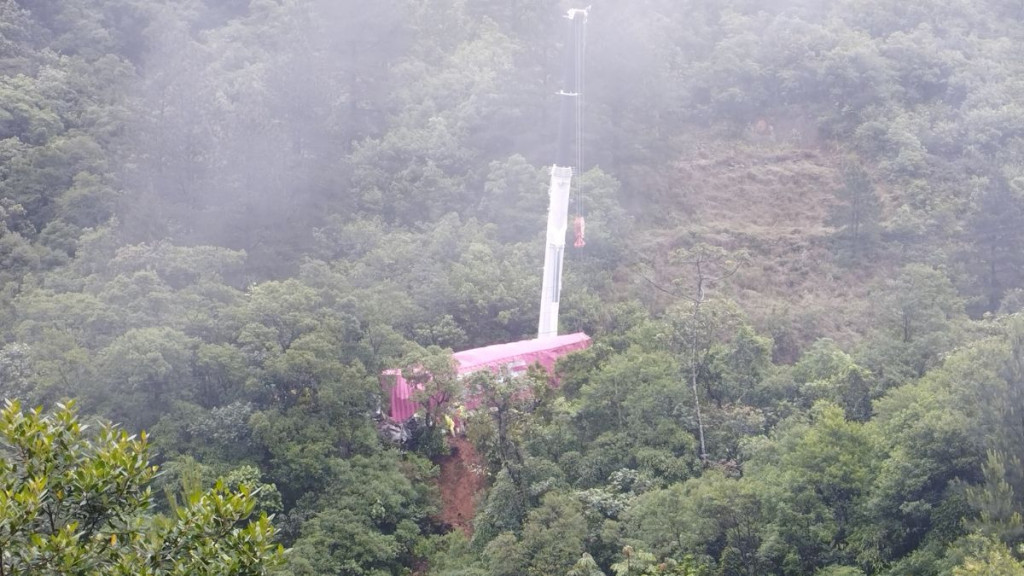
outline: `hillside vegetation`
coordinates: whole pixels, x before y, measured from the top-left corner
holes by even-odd
[[[567,253],[560,322],[563,331],[586,330],[594,345],[559,362],[557,389],[541,373],[444,378],[451,351],[529,338],[536,332],[549,168],[555,154],[566,3],[552,0],[0,0],[0,396],[48,408],[75,398],[80,416],[150,433],[153,460],[162,467],[144,518],[178,513],[173,494],[248,486],[233,518],[251,515],[286,548],[279,574],[356,576],[841,575],[1024,574],[1024,421],[1024,4],[1009,0],[674,0],[594,1],[588,24],[582,211],[587,219],[587,247]],[[435,367],[433,386],[459,394],[470,386],[485,403],[467,416],[465,438],[450,439],[441,418],[456,405],[429,403],[398,445],[379,432],[386,406],[377,377],[385,368]],[[0,529],[0,568],[11,542]]]

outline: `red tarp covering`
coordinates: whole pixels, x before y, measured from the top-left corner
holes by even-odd
[[[534,339],[467,350],[453,355],[458,365],[457,372],[460,376],[484,369],[495,369],[506,366],[514,373],[523,371],[535,363],[540,363],[549,373],[553,371],[557,359],[571,352],[589,347],[591,339],[583,332],[542,339]],[[383,391],[390,394],[390,419],[399,422],[405,422],[413,416],[418,407],[412,396],[412,391],[399,370],[387,370],[381,380]],[[472,404],[468,398],[467,404]]]

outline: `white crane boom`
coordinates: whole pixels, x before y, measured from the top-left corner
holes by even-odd
[[[557,337],[558,327],[559,301],[568,215],[569,198],[573,168],[554,165],[551,169],[551,175],[549,187],[549,202],[545,262],[543,276],[538,338]]]
[[[550,172],[549,199],[545,257],[538,328],[538,338],[550,338],[558,335],[558,317],[566,233],[568,221],[569,199],[573,173],[573,158],[579,159],[579,149],[582,145],[579,129],[582,101],[581,70],[583,59],[585,25],[589,9],[570,9],[566,15],[570,22],[570,37],[567,46],[562,90],[558,94],[562,100],[561,105],[558,157]],[[571,151],[573,143],[577,150]],[[575,134],[575,143],[570,137]],[[582,170],[578,164],[575,169]]]

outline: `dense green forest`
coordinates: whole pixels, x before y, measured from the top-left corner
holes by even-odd
[[[558,129],[558,98],[567,2],[548,0],[0,0],[0,396],[49,410],[73,398],[82,421],[100,419],[149,434],[154,513],[174,514],[182,487],[247,486],[255,490],[233,519],[268,514],[286,551],[277,573],[295,576],[455,576],[1024,575],[1024,32],[1021,0],[594,0],[588,23],[583,191],[588,246],[567,253],[561,317],[562,331],[587,331],[594,345],[559,362],[557,389],[541,373],[518,379],[486,374],[446,385],[472,387],[486,402],[466,419],[482,482],[470,531],[444,522],[438,465],[454,442],[428,420],[400,445],[377,431],[384,404],[377,375],[387,368],[444,362],[450,351],[528,338],[536,334],[548,177]]]

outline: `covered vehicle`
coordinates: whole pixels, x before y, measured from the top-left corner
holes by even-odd
[[[549,374],[553,372],[556,361],[561,357],[571,352],[588,348],[592,340],[584,332],[546,338],[527,340],[472,349],[453,354],[456,364],[459,378],[481,370],[491,370],[496,372],[504,368],[514,375],[518,373],[525,373],[530,366],[538,362]],[[406,381],[400,370],[394,369],[383,373],[381,379],[382,391],[391,399],[388,416],[391,421],[401,424],[411,419],[420,406],[413,398],[413,385]],[[470,408],[475,403],[473,398],[466,398],[462,401]]]

